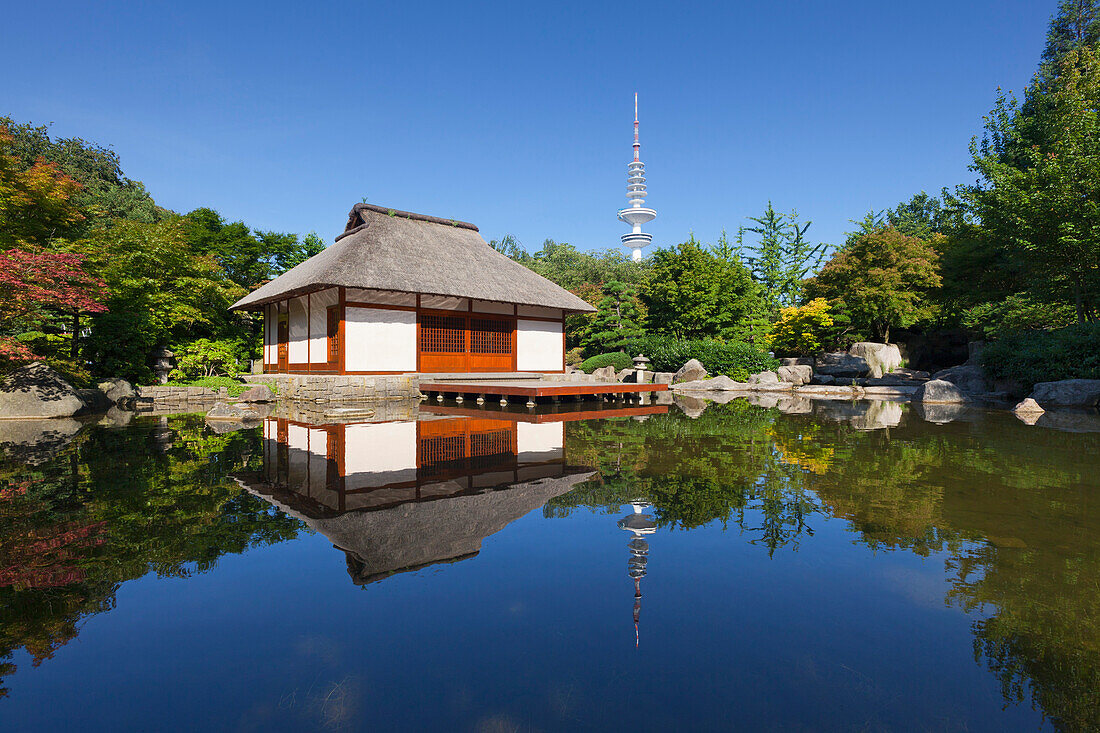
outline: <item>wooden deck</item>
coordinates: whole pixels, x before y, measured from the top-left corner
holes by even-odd
[[[503,399],[514,397],[526,397],[529,404],[540,398],[592,398],[601,397],[622,398],[669,390],[666,384],[638,384],[611,382],[569,382],[538,379],[496,380],[443,380],[423,380],[420,384],[420,391],[429,396],[473,397],[487,399],[494,396]]]
[[[568,403],[542,406],[536,411],[530,411],[520,405],[511,405],[505,408],[484,406],[464,405],[448,405],[425,403],[420,406],[420,412],[444,416],[462,416],[538,424],[560,422],[567,422],[616,417],[633,417],[666,414],[670,408],[666,405],[636,405],[622,408],[613,403],[589,402],[587,403]]]

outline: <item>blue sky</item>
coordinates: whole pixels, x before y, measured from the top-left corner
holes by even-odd
[[[53,126],[53,133],[109,144],[120,154],[127,175],[143,181],[160,204],[181,212],[205,205],[259,229],[318,233],[327,241],[341,231],[351,204],[361,201],[475,222],[487,240],[511,232],[531,250],[548,237],[592,250],[615,246],[626,228],[614,215],[625,203],[626,165],[631,158],[632,92],[640,93],[642,154],[657,218],[648,228],[659,246],[683,241],[691,231],[707,242],[761,211],[768,201],[813,221],[811,239],[835,243],[868,210],[885,208],[923,189],[930,192],[970,180],[968,146],[993,102],[997,86],[1019,90],[1035,71],[1054,0],[931,1],[927,2],[517,3],[51,2],[9,2],[0,31],[0,114]]]

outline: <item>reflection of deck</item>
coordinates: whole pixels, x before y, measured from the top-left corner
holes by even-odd
[[[420,411],[438,415],[482,417],[528,423],[569,422],[583,420],[619,417],[629,417],[667,414],[669,407],[665,405],[636,405],[628,407],[620,407],[613,403],[591,402],[565,403],[541,406],[538,413],[532,412],[520,406],[510,406],[506,408],[473,406],[447,405],[425,403],[420,406]]]
[[[420,385],[421,392],[429,394],[463,396],[467,395],[476,396],[525,397],[531,400],[542,398],[611,396],[622,396],[667,391],[668,384],[636,384],[613,382],[568,382],[537,379],[517,379],[513,380],[423,380]]]

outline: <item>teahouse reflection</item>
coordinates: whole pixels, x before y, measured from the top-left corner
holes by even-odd
[[[257,475],[239,477],[247,488],[326,537],[346,555],[349,576],[362,586],[397,573],[473,557],[480,551],[482,540],[593,475],[589,468],[568,466],[565,453],[565,422],[580,415],[477,411],[431,406],[414,421],[320,423],[270,417],[263,424],[263,472]],[[654,407],[638,407],[636,411],[652,412]]]

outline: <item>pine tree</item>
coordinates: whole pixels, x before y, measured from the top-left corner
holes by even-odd
[[[644,330],[640,325],[642,318],[638,300],[636,287],[616,280],[605,284],[602,289],[603,297],[597,307],[597,311],[583,345],[588,352],[595,354],[621,350],[628,341],[644,336]]]
[[[745,260],[754,278],[763,288],[768,308],[772,315],[777,315],[781,308],[796,304],[801,297],[802,283],[820,264],[825,250],[825,244],[812,245],[805,237],[811,222],[799,223],[796,211],[788,215],[776,212],[770,201],[761,217],[749,217],[757,226],[739,228],[737,240],[739,246],[744,246],[744,234],[751,233],[758,235],[757,243],[746,248]]]

